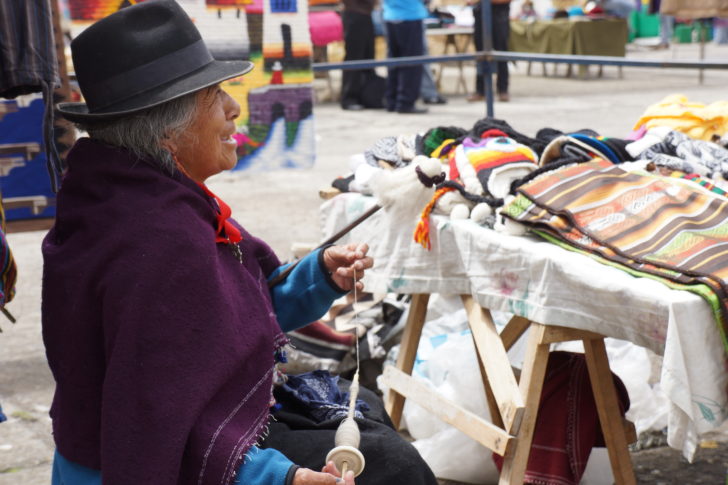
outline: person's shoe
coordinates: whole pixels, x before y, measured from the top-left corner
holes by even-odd
[[[481,102],[485,100],[485,96],[483,94],[479,93],[474,93],[469,95],[468,95],[466,99],[469,102]]]
[[[423,107],[411,106],[412,107],[401,108],[397,110],[398,113],[405,114],[424,114],[428,112],[428,109]]]
[[[435,96],[437,97],[433,97],[423,98],[424,105],[425,104],[431,105],[440,104],[446,104],[448,100],[440,95]]]
[[[357,103],[350,103],[352,104],[348,104],[342,105],[342,109],[347,110],[356,111],[360,111],[365,109],[366,108],[362,105]]]
[[[504,102],[508,102],[510,99],[509,94],[506,92],[500,92],[502,93],[498,93],[497,96],[498,101]]]

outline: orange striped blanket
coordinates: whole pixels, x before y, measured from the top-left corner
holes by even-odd
[[[643,173],[628,172],[610,162],[600,159],[550,172],[521,187],[515,200],[503,209],[503,214],[573,246],[629,268],[633,272],[657,276],[684,285],[704,284],[710,287],[719,304],[719,329],[727,352],[728,292],[728,198],[712,193],[689,181]]]

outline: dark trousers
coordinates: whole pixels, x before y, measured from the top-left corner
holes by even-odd
[[[344,32],[345,54],[344,61],[373,59],[375,55],[375,38],[373,22],[370,14],[365,14],[345,11],[341,14]],[[342,79],[341,106],[356,104],[365,104],[363,99],[361,98],[368,80],[374,75],[374,69],[364,69],[362,70],[344,70]]]
[[[510,21],[509,16],[510,4],[491,4],[492,18],[492,41],[494,49],[500,51],[507,51],[510,32]],[[497,72],[496,89],[498,93],[508,93],[509,80],[508,63],[505,61],[496,62],[497,66]],[[483,34],[480,3],[473,8],[473,13],[475,21],[474,26],[474,39],[476,50],[483,50]],[[484,79],[482,73],[476,74],[476,92],[480,94],[484,94]]]
[[[422,77],[422,65],[401,67],[389,67],[386,88],[386,101],[388,110],[399,110],[412,108],[420,93]],[[388,51],[388,57],[391,58],[424,55],[423,36],[423,23],[420,19],[411,21],[391,22],[385,22]]]

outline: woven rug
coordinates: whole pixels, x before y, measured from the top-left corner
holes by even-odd
[[[589,162],[567,167],[548,173],[521,187],[515,200],[503,209],[503,214],[529,226],[537,233],[547,235],[572,247],[599,257],[641,276],[647,275],[679,284],[679,288],[694,291],[707,299],[716,312],[719,330],[727,353],[728,277],[728,198],[714,193],[689,180],[658,176],[645,172],[629,172],[600,158]]]

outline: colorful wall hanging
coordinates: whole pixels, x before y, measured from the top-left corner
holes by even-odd
[[[2,193],[2,201],[8,221],[42,217],[53,217],[55,213],[55,196],[51,188],[45,156],[42,146],[42,126],[44,111],[44,103],[41,93],[18,96],[12,100],[0,99],[0,189]]]
[[[311,59],[312,52],[308,21],[308,0],[177,0],[193,20],[216,58],[223,59],[248,59],[256,65],[250,74],[224,82],[224,88],[241,104],[241,116],[237,119],[238,163],[234,170],[259,170],[285,168],[305,168],[313,165],[315,155],[312,106],[313,102]],[[119,9],[143,0],[67,0],[71,19],[71,35],[75,36],[93,22]]]

